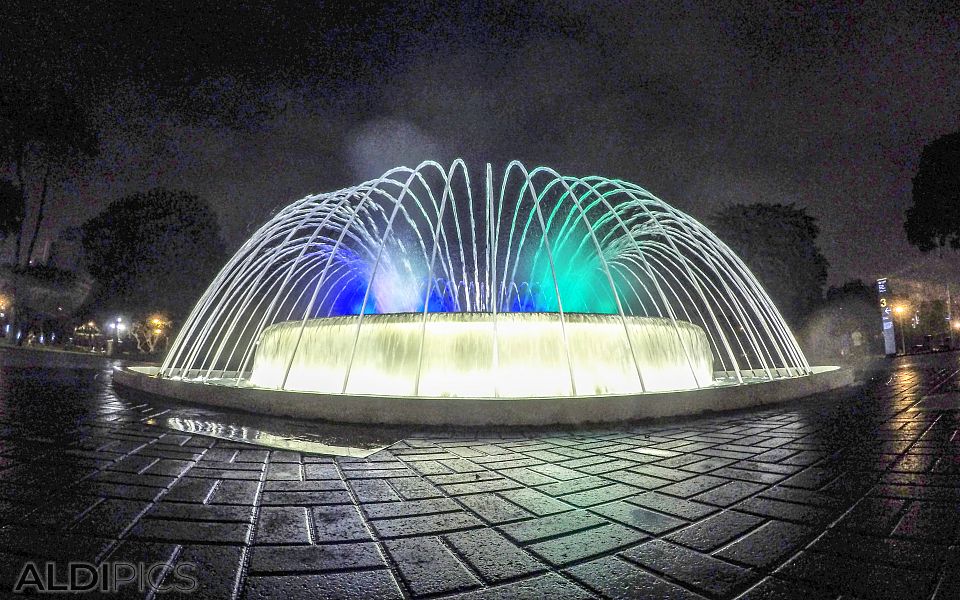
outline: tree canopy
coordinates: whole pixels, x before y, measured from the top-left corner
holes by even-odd
[[[132,316],[158,311],[176,319],[182,318],[190,310],[225,260],[225,250],[216,216],[207,203],[193,194],[159,188],[146,193],[130,195],[112,203],[101,213],[82,225],[83,243],[87,268],[97,283],[91,309],[98,312],[119,311]]]
[[[712,231],[743,260],[766,290],[781,313],[791,326],[799,326],[805,318],[822,299],[827,276],[828,262],[815,244],[819,231],[815,218],[793,205],[756,203],[748,205],[732,205],[716,212],[706,220]]]
[[[912,196],[913,204],[906,212],[905,228],[909,242],[924,252],[947,247],[955,250],[960,249],[960,131],[944,136],[925,146],[922,152],[917,173],[913,180]]]

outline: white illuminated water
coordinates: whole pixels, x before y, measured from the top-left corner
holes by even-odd
[[[335,317],[308,321],[302,335],[301,348],[287,374],[287,360],[300,334],[300,323],[290,322],[273,325],[264,332],[255,357],[250,383],[259,387],[280,388],[286,375],[285,389],[291,390],[366,395],[390,395],[440,397],[529,397],[622,394],[697,388],[712,384],[713,358],[705,331],[691,324],[680,323],[681,338],[669,320],[657,318],[567,314],[565,324],[566,342],[556,313],[511,313],[499,315],[495,324],[492,314],[474,313],[431,313],[425,323],[419,314],[366,315],[353,352],[359,317]]]
[[[159,376],[195,382],[338,394],[438,397],[540,397],[635,393],[703,388],[720,376],[726,383],[809,375],[812,371],[793,335],[764,290],[741,260],[702,224],[632,183],[600,177],[570,177],[541,166],[531,170],[513,161],[498,178],[489,163],[479,183],[459,158],[448,167],[429,161],[415,168],[397,167],[377,179],[334,192],[309,196],[286,206],[256,232],[225,265],[190,314],[162,364]]]

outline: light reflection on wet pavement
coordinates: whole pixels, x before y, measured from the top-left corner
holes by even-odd
[[[669,597],[695,599],[821,598],[946,600],[960,598],[960,365],[960,353],[877,361],[862,387],[796,402],[688,418],[591,427],[512,430],[385,428],[278,419],[116,396],[110,384],[115,361],[96,357],[0,349],[0,596],[7,593],[25,561],[86,562],[124,561],[205,565],[198,598],[313,598],[325,595],[383,598],[590,597]],[[355,454],[325,456],[332,448]]]

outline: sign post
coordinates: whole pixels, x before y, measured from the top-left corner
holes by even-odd
[[[877,286],[882,324],[882,331],[884,342],[885,353],[888,355],[894,355],[897,353],[893,314],[892,300],[892,293],[887,278],[882,278],[877,280]]]

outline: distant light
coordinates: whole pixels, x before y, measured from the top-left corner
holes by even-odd
[[[157,335],[161,334],[162,330],[158,328],[153,330],[154,334]]]

